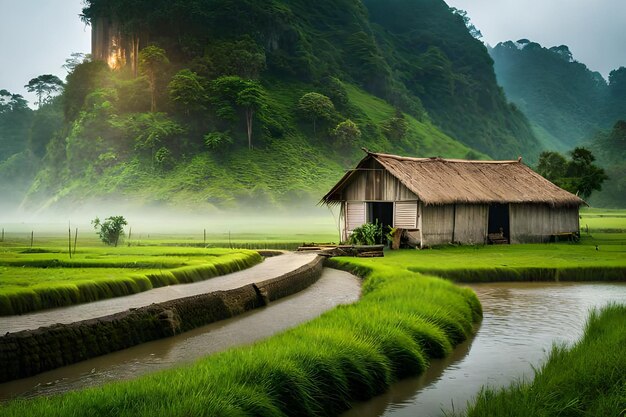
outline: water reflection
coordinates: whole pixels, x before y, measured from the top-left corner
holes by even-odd
[[[582,336],[584,324],[590,309],[612,302],[626,303],[626,284],[584,283],[497,283],[471,285],[480,299],[484,309],[484,319],[474,339],[458,347],[451,358],[440,361],[434,361],[430,370],[417,378],[407,379],[394,384],[388,392],[367,402],[355,405],[344,417],[368,416],[442,416],[442,410],[463,410],[467,402],[472,399],[483,385],[500,386],[507,385],[516,379],[533,377],[532,367],[542,363],[553,343],[572,343]]]
[[[177,366],[236,345],[248,344],[316,317],[337,305],[355,302],[360,296],[360,280],[349,273],[331,269],[324,269],[322,276],[315,284],[299,293],[274,302],[267,307],[248,312],[236,317],[211,324],[174,337],[158,340],[24,379],[0,384],[0,399],[5,400],[16,396],[29,397],[56,394],[71,390],[98,385],[113,381],[133,378],[146,373]]]

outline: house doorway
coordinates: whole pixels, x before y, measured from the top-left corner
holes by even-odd
[[[507,241],[504,243],[510,243],[510,229],[509,208],[509,204],[491,204],[489,207],[488,230],[488,235],[493,236],[502,233],[502,239]]]
[[[367,202],[367,221],[370,223],[374,223],[377,221],[382,228],[382,236],[379,243],[386,244],[386,235],[389,231],[389,227],[393,227],[393,214],[394,204],[391,202]]]

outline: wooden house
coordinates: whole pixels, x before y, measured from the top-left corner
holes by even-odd
[[[504,243],[546,242],[557,236],[573,236],[579,233],[579,207],[585,203],[582,199],[560,188],[538,174],[518,160],[508,161],[479,161],[433,158],[415,158],[367,152],[367,155],[324,196],[321,202],[330,205],[340,205],[341,236],[346,241],[352,230],[365,223],[377,221],[384,225],[404,229],[414,245],[421,247],[447,243],[482,244],[497,240]]]

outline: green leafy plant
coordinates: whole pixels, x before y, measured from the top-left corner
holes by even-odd
[[[108,245],[117,247],[120,240],[124,235],[123,226],[128,224],[126,220],[123,216],[112,216],[102,221],[97,217],[91,222],[98,235],[103,242]]]
[[[366,223],[361,226],[354,229],[348,240],[349,244],[364,245],[374,245],[382,236],[382,225],[375,221],[375,223]]]

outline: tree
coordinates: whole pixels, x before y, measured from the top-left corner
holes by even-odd
[[[49,97],[54,93],[62,91],[64,84],[59,78],[54,75],[50,74],[44,74],[30,80],[28,84],[24,86],[28,92],[33,92],[37,95],[38,99],[38,107],[41,107],[43,101]]]
[[[150,155],[151,163],[158,162],[155,158],[157,149],[163,146],[168,140],[183,134],[186,130],[173,120],[167,117],[166,113],[140,113],[131,116],[126,119],[114,122],[115,126],[127,132],[134,137],[135,143],[135,149],[140,151],[145,150],[150,150]]]
[[[338,124],[335,129],[332,130],[331,135],[337,142],[341,146],[345,146],[353,143],[357,141],[361,136],[361,132],[358,126],[351,120],[346,118],[346,120]]]
[[[188,69],[183,69],[174,75],[168,86],[170,98],[173,102],[181,106],[184,110],[185,114],[189,115],[190,111],[204,110],[206,101],[207,101],[206,80],[194,72]]]
[[[327,96],[315,92],[311,92],[303,95],[299,100],[297,108],[301,116],[307,120],[311,120],[313,124],[314,134],[316,135],[317,120],[330,120],[334,114],[335,110],[333,103]]]
[[[601,191],[602,183],[609,178],[603,169],[593,164],[595,158],[591,151],[582,147],[578,147],[570,152],[571,159],[568,162],[565,157],[556,152],[543,152],[540,156],[537,171],[542,175],[559,186],[586,199],[589,198],[594,190]]]
[[[213,70],[220,76],[236,75],[246,79],[256,79],[266,67],[266,58],[264,49],[255,42],[248,34],[236,41],[223,41],[217,42],[207,48]]]
[[[62,97],[64,114],[67,121],[75,119],[85,103],[85,98],[96,89],[101,88],[107,85],[110,78],[110,71],[108,66],[105,62],[99,61],[86,61],[74,67],[72,71],[66,78],[67,83]]]
[[[248,148],[252,149],[252,130],[255,113],[265,107],[265,94],[263,88],[257,82],[248,81],[246,87],[238,93],[236,103],[243,109],[245,116],[248,141]]]
[[[471,36],[476,39],[480,40],[483,36],[480,30],[476,28],[474,24],[472,23],[470,18],[468,15],[467,11],[453,7],[449,7],[452,13],[458,16],[462,19],[468,30]]]
[[[120,240],[125,236],[123,226],[128,224],[126,220],[123,216],[111,216],[106,219],[103,222],[97,217],[91,222],[99,237],[106,245],[117,247]]]
[[[28,106],[27,102],[20,94],[13,94],[3,88],[0,92],[0,163],[15,154],[22,152],[26,147],[28,134],[34,113]]]
[[[64,65],[61,66],[69,72],[67,73],[72,73],[77,66],[83,63],[91,61],[91,54],[87,53],[75,52],[70,54],[70,58],[67,58]]]
[[[540,154],[537,168],[537,172],[544,177],[558,185],[559,180],[565,176],[567,169],[567,159],[558,152],[546,151]]]
[[[385,135],[391,140],[399,142],[400,140],[404,139],[408,131],[409,125],[404,115],[401,111],[397,109],[395,115],[382,123],[382,129]]]
[[[213,81],[211,86],[212,90],[211,100],[217,116],[224,120],[237,121],[237,110],[242,111],[245,117],[248,143],[250,149],[252,145],[253,120],[256,113],[265,108],[266,98],[265,92],[263,88],[258,82],[250,80],[245,80],[237,76],[224,76]]]
[[[590,150],[583,147],[578,147],[571,151],[571,160],[568,165],[567,172],[567,176],[570,181],[570,191],[578,193],[584,199],[588,199],[594,190],[601,191],[603,182],[608,179],[604,169],[600,168],[593,164],[595,158]]]
[[[157,85],[160,75],[169,63],[169,61],[164,50],[156,46],[152,45],[142,49],[139,55],[139,71],[147,78],[151,94],[151,112],[156,112],[157,108],[156,97],[157,89]]]

